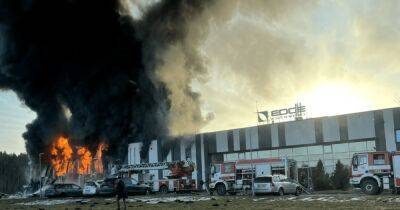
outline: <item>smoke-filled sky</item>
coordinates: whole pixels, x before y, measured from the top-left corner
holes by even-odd
[[[204,69],[192,82],[192,88],[200,94],[202,114],[214,116],[200,131],[208,131],[235,128],[256,124],[256,102],[259,110],[268,110],[292,106],[297,101],[307,106],[307,117],[313,117],[354,112],[397,106],[400,101],[399,85],[400,73],[398,56],[400,52],[400,20],[397,16],[400,9],[399,1],[268,1],[242,1],[221,0],[212,4],[197,18],[191,23],[186,39],[186,45],[195,48],[201,52]],[[0,92],[0,150],[15,152],[25,151],[21,135],[25,130],[24,126],[35,118],[35,114],[21,104],[12,92]],[[174,82],[177,78],[181,80],[190,80],[191,74],[179,74],[185,70],[179,46],[169,48],[165,55],[168,59],[160,68],[158,76],[172,88],[172,104],[180,104],[186,101],[173,88],[179,89]],[[133,17],[140,18],[140,10],[145,10],[149,3],[143,4],[138,1],[139,7],[132,7]],[[186,124],[175,120],[171,130],[178,130]],[[167,68],[176,77],[170,78],[169,74],[163,74]],[[176,113],[185,111],[177,108]]]

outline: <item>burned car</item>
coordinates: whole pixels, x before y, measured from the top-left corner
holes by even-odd
[[[51,185],[45,190],[44,195],[44,196],[49,197],[75,197],[82,196],[82,188],[79,186],[75,184],[53,184],[55,185]]]
[[[137,181],[136,179],[132,178],[123,178],[123,183],[124,181],[126,191],[128,195],[141,195],[149,193],[151,190],[150,186],[146,184],[143,184]],[[118,178],[108,178],[104,180],[104,181],[101,185],[98,191],[98,194],[102,196],[114,196],[115,194],[115,183],[117,179]]]

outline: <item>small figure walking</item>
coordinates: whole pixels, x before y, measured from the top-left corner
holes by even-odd
[[[116,181],[115,188],[116,196],[117,200],[117,204],[118,208],[116,209],[120,210],[120,199],[124,200],[123,201],[124,206],[124,210],[126,210],[126,201],[127,195],[124,182],[123,181],[121,178],[122,177],[118,177]]]

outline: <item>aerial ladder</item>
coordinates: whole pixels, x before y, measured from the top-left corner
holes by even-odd
[[[118,173],[129,174],[140,174],[143,176],[149,175],[149,170],[158,170],[169,171],[168,175],[163,176],[163,178],[159,179],[156,177],[149,178],[153,186],[153,191],[164,193],[173,191],[177,192],[182,191],[191,191],[197,189],[197,184],[196,180],[192,179],[192,173],[195,168],[194,162],[186,160],[181,161],[163,162],[133,164],[122,166]]]

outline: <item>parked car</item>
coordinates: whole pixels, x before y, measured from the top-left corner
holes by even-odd
[[[128,194],[131,195],[140,195],[138,194],[144,195],[150,192],[151,190],[150,186],[149,185],[140,183],[139,181],[133,178],[127,178],[123,179],[125,186],[126,189]]]
[[[108,178],[104,179],[103,183],[101,183],[100,188],[98,190],[98,195],[105,196],[114,196],[115,194],[115,182],[117,178]]]
[[[100,187],[100,184],[96,181],[88,181],[86,182],[85,183],[83,188],[83,192],[82,192],[84,196],[92,196],[97,194]]]
[[[301,194],[302,190],[301,186],[292,180],[288,179],[286,176],[282,175],[273,175],[271,176],[263,176],[257,177],[254,179],[254,183],[253,185],[255,194],[265,194],[270,193],[279,195],[290,194],[298,195]]]
[[[128,195],[132,195],[147,194],[151,189],[149,185],[140,183],[136,179],[132,178],[124,178],[123,180]],[[102,196],[114,196],[115,194],[115,182],[117,178],[108,178],[104,180],[104,181],[100,186],[99,191],[98,189],[98,194]]]
[[[53,184],[55,185],[51,185],[45,190],[44,195],[47,197],[55,197],[62,196],[71,197],[82,196],[82,188],[79,186],[75,184]]]

